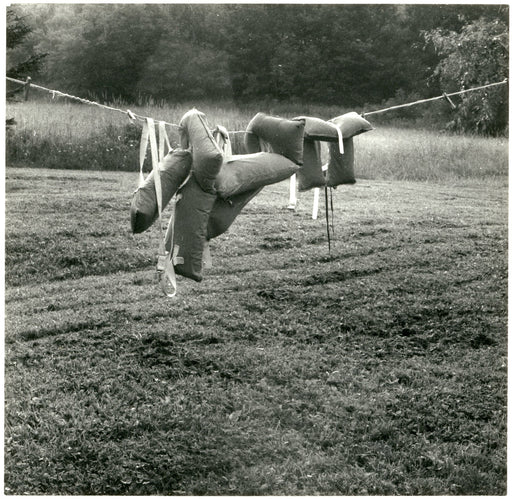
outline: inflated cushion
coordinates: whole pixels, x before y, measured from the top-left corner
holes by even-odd
[[[263,189],[260,187],[237,195],[228,200],[225,200],[219,197],[216,199],[209,217],[207,229],[207,241],[226,232],[240,212],[247,204],[251,200]]]
[[[182,118],[180,122],[180,140],[182,147],[186,148],[191,147],[193,161],[192,172],[200,186],[204,191],[214,193],[214,183],[223,161],[223,154],[210,131],[205,115],[197,110],[194,109],[187,112]]]
[[[304,139],[304,165],[297,171],[298,191],[305,191],[313,188],[325,186],[325,176],[322,170],[321,153],[321,147],[319,141]]]
[[[214,194],[206,192],[200,187],[194,176],[191,176],[187,182],[179,192],[175,210],[173,251],[173,258],[183,258],[183,263],[175,263],[175,272],[199,282],[203,277],[202,271],[203,267],[203,252],[206,239],[208,220],[216,198]]]
[[[278,117],[270,116],[263,113],[258,113],[248,124],[245,136],[245,145],[248,153],[253,153],[261,151],[259,140],[260,139],[266,142],[271,146],[272,152],[282,155],[299,165],[303,164],[303,144],[305,120],[301,119],[297,120],[290,120]]]
[[[284,180],[294,174],[300,167],[285,157],[278,154],[265,152],[243,155],[233,155],[230,161],[224,162],[216,179],[215,186],[217,193],[221,198],[226,199],[241,193],[252,190]]]
[[[294,118],[294,120],[304,120],[305,122],[304,138],[312,140],[331,141],[338,141],[338,133],[336,128],[333,123],[314,117],[302,116]]]
[[[348,184],[354,184],[356,181],[354,171],[354,149],[353,138],[343,139],[344,154],[340,154],[338,144],[332,143],[329,144],[329,157],[328,168],[326,178],[326,185],[330,187],[336,187],[337,185]]]
[[[140,233],[146,230],[151,226],[158,216],[158,208],[155,188],[154,171],[147,176],[143,185],[137,189],[132,199],[130,211],[131,228],[133,233]],[[190,152],[180,149],[176,149],[170,153],[164,158],[160,172],[162,195],[162,210],[166,207],[172,197],[189,174],[192,163],[192,156]]]
[[[366,120],[361,116],[355,112],[350,112],[334,118],[328,121],[340,126],[343,138],[347,139],[360,134],[368,131],[373,130],[373,126]]]

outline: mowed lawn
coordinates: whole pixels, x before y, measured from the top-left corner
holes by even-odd
[[[228,232],[211,242],[212,266],[201,283],[179,279],[177,298],[165,298],[155,283],[153,258],[160,238],[156,226],[140,236],[130,235],[129,207],[138,174],[6,168],[5,411],[5,492],[10,494],[321,495],[413,494],[417,495],[506,494],[507,272],[507,179],[437,183],[367,180],[333,190],[335,240],[329,254],[322,201],[319,220],[311,220],[312,192],[300,193],[297,211],[288,211],[288,182],[266,187],[246,208]]]

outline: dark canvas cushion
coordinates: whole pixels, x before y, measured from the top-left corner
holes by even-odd
[[[204,114],[194,109],[185,114],[180,123],[180,139],[182,147],[186,148],[190,147],[192,151],[193,164],[192,169],[193,174],[201,187],[204,191],[214,193],[215,191],[214,187],[215,179],[221,167],[223,160],[223,155],[210,130]]]
[[[332,143],[329,144],[329,160],[326,178],[326,185],[330,187],[336,187],[337,185],[348,184],[354,184],[356,181],[354,171],[354,149],[353,138],[343,139],[344,154],[340,154],[338,144]]]
[[[343,138],[343,139],[347,139],[365,132],[373,130],[373,126],[365,119],[361,116],[355,112],[350,112],[334,118],[328,121],[340,126]]]
[[[298,191],[304,191],[318,187],[323,187],[325,184],[325,176],[322,170],[321,153],[321,147],[319,141],[304,139],[304,164],[297,172]]]
[[[173,247],[178,246],[178,252],[173,257],[183,257],[183,263],[175,264],[175,272],[199,282],[203,277],[202,271],[203,265],[203,250],[206,239],[208,220],[216,198],[214,194],[206,192],[200,187],[194,176],[192,176],[178,193],[180,197],[176,203],[174,227],[174,236]]]
[[[335,142],[338,141],[338,133],[336,128],[333,123],[318,118],[306,116],[301,116],[293,119],[297,120],[301,119],[305,121],[304,139],[327,141],[331,141]]]
[[[158,210],[154,177],[154,171],[147,176],[143,185],[137,189],[133,196],[130,211],[131,228],[133,233],[140,233],[148,229],[154,222],[158,216]],[[164,158],[160,172],[162,195],[162,210],[166,207],[172,197],[189,174],[192,163],[192,156],[190,152],[180,149],[176,149],[170,153]]]
[[[218,196],[224,199],[231,197],[244,192],[249,191],[284,180],[298,171],[300,167],[285,157],[274,153],[262,152],[244,155],[234,155],[228,162],[224,162],[216,179],[215,186]]]
[[[258,113],[248,124],[245,136],[245,145],[248,153],[260,152],[261,149],[258,138],[266,142],[271,146],[272,152],[282,155],[299,165],[303,164],[303,144],[305,121],[301,119],[299,120],[290,120],[278,117],[270,116],[263,113]]]
[[[217,197],[209,217],[207,229],[207,240],[217,237],[227,231],[243,208],[261,191],[263,187],[260,187],[237,195],[228,200]]]

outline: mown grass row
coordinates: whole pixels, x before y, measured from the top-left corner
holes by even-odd
[[[36,101],[8,105],[8,115],[16,118],[17,126],[7,134],[7,159],[9,165],[64,169],[133,171],[138,168],[138,151],[142,123],[131,123],[122,114],[90,106],[56,102]],[[357,173],[359,178],[445,182],[461,179],[493,178],[501,182],[508,172],[508,141],[504,138],[486,138],[441,134],[437,131],[414,130],[389,126],[384,120],[384,125],[371,132],[356,138],[356,151]],[[245,130],[251,118],[260,111],[285,117],[308,115],[328,119],[348,111],[331,107],[307,106],[303,108],[276,104],[272,109],[258,109],[256,105],[246,107],[201,105],[194,104],[205,113],[212,127],[219,124],[231,130]],[[133,108],[138,114],[177,124],[184,113],[195,105],[186,103],[174,106]],[[232,134],[234,153],[244,153],[243,134]],[[168,131],[173,148],[179,146],[179,136],[176,128],[170,127]]]
[[[137,237],[129,233],[129,204],[138,173],[64,171],[8,168],[6,174],[6,281],[5,491],[12,494],[275,495],[498,495],[506,492],[507,270],[506,182],[486,179],[441,184],[366,180],[334,190],[335,242],[329,254],[322,208],[319,220],[311,220],[312,192],[300,194],[297,212],[287,211],[288,183],[267,187],[244,209],[228,233],[211,242],[213,266],[201,284],[180,278],[176,300],[163,298],[154,280],[154,259],[159,234],[155,227]]]

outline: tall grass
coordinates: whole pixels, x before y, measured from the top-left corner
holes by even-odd
[[[487,138],[474,136],[454,135],[424,130],[408,130],[396,128],[383,127],[355,138],[357,170],[360,178],[425,181],[453,181],[459,179],[478,179],[485,178],[505,181],[508,171],[508,140],[504,138]]]
[[[137,169],[139,139],[141,128],[140,122],[132,123],[123,114],[87,105],[50,100],[8,104],[6,116],[15,118],[17,125],[7,135],[7,157],[9,165],[53,168],[132,171]],[[375,179],[426,181],[491,178],[505,180],[508,168],[508,140],[504,138],[490,138],[456,135],[424,130],[379,125],[375,130],[356,138],[356,176],[360,178]],[[238,106],[231,102],[205,103],[200,101],[176,104],[148,104],[130,108],[137,114],[176,124],[187,110],[195,106],[205,113],[211,126],[223,125],[230,131],[243,131],[252,117],[260,111],[285,117],[308,115],[326,119],[344,113],[347,109],[313,105],[283,104],[275,102]],[[231,134],[235,153],[243,153],[243,134]],[[180,145],[177,127],[169,127],[168,132],[172,147]],[[122,103],[117,103],[118,108],[123,109]]]

